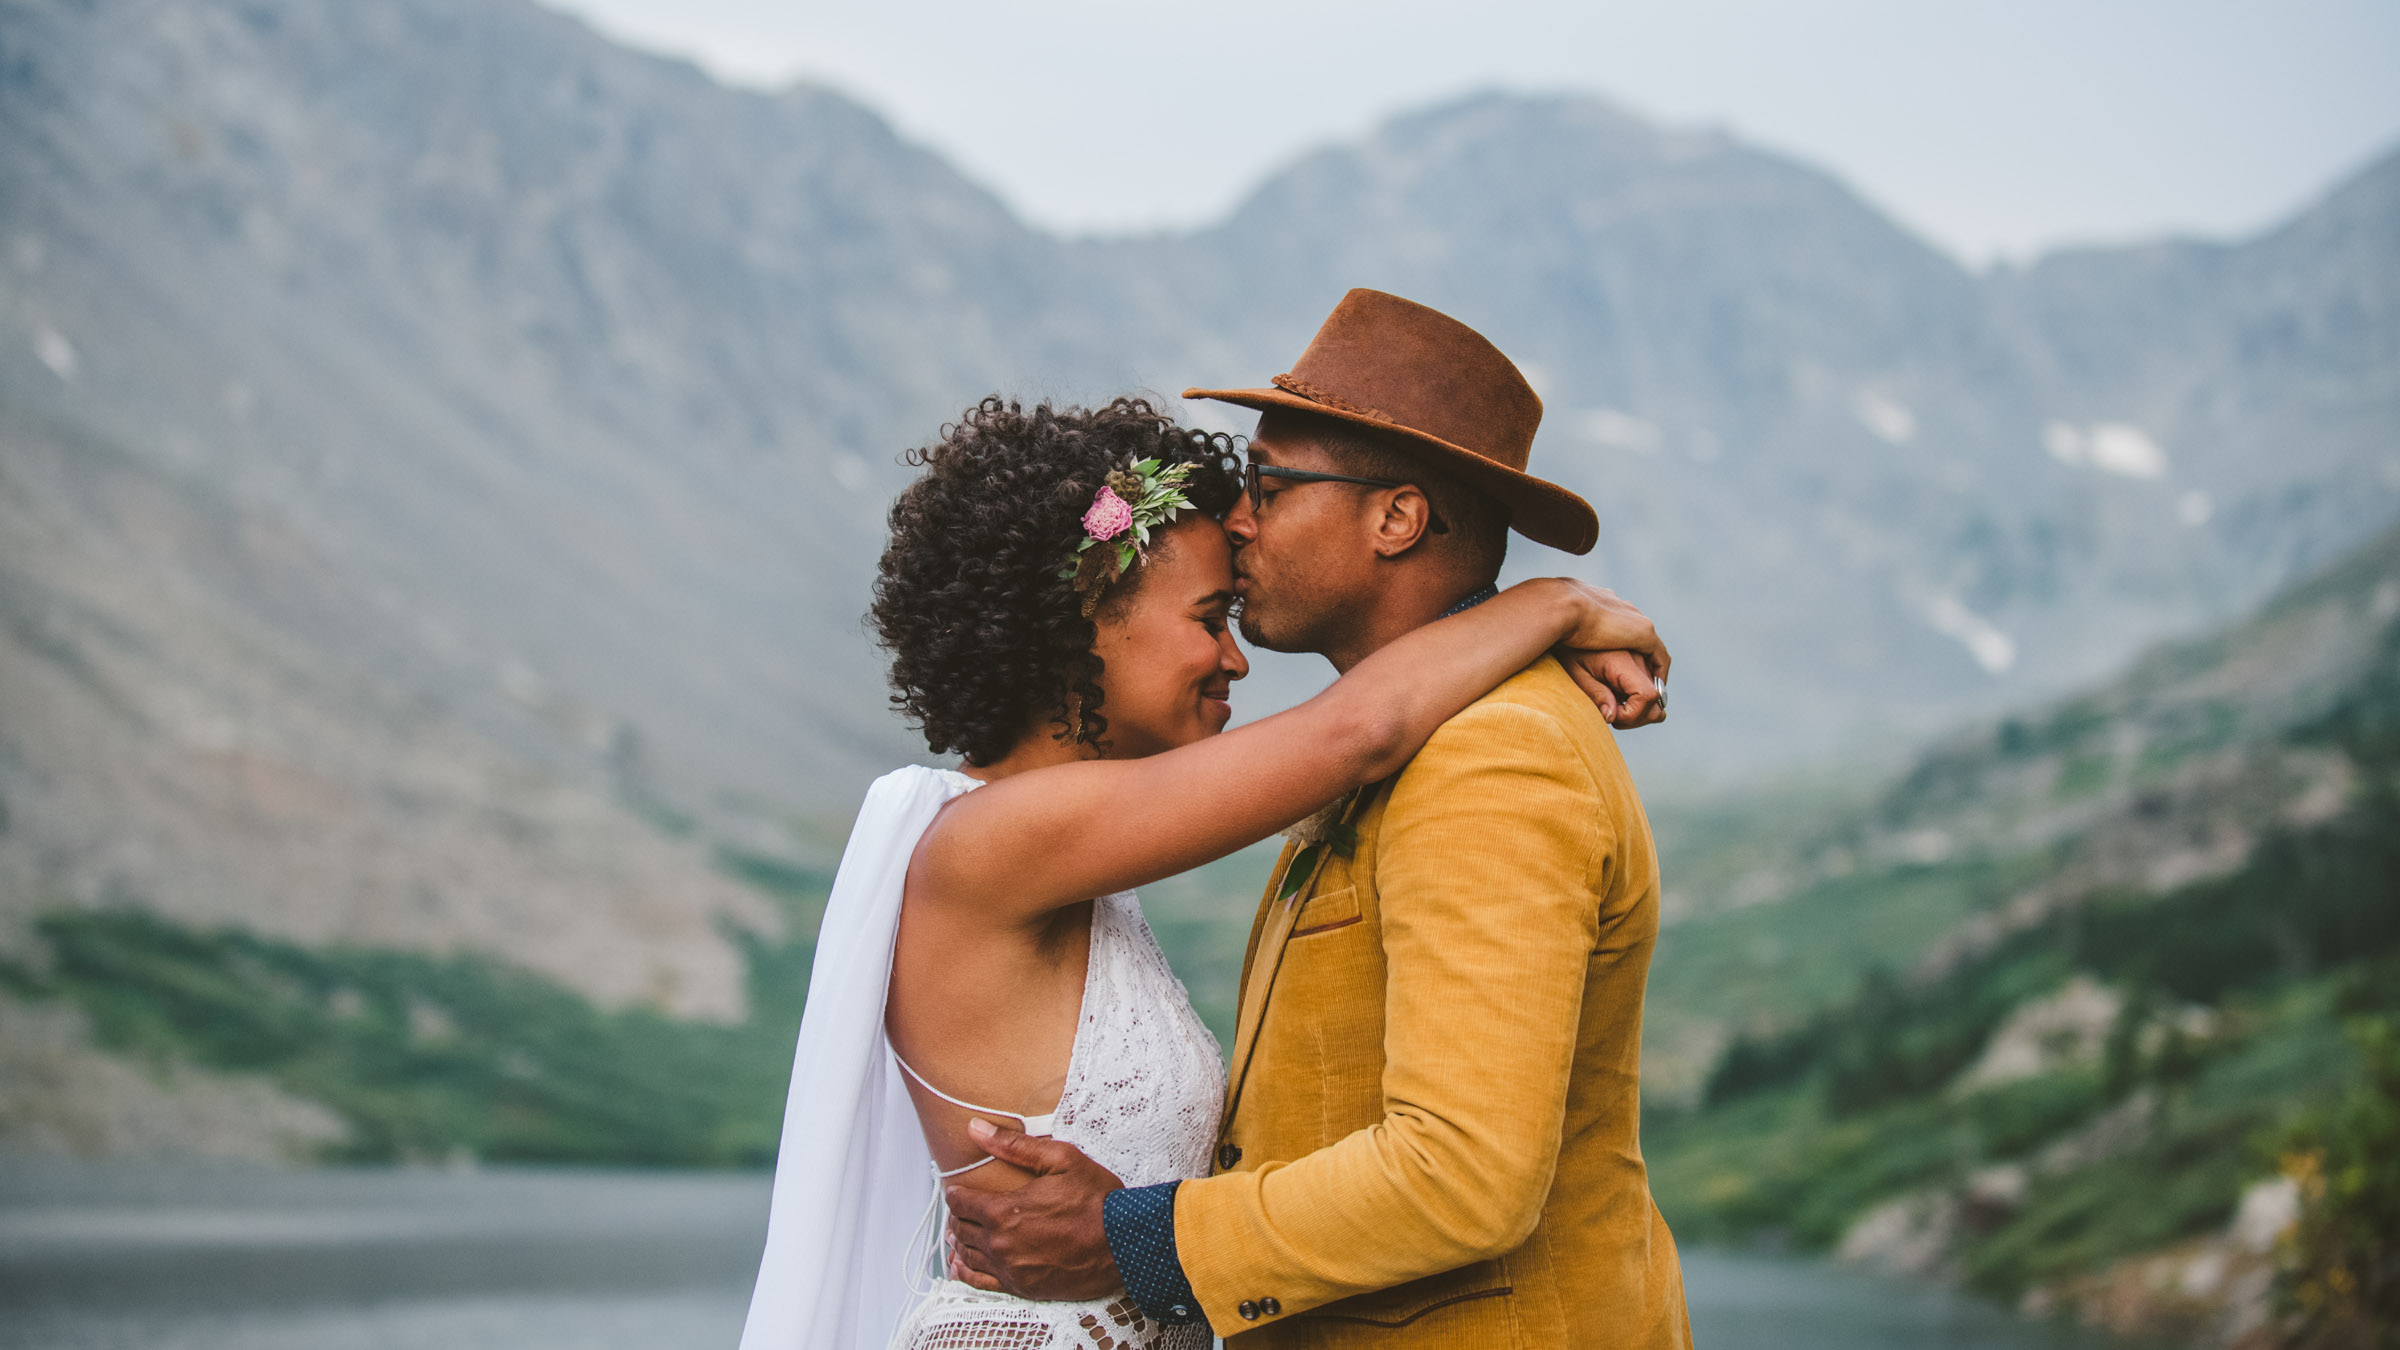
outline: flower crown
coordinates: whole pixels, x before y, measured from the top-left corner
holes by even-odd
[[[1194,464],[1183,461],[1160,471],[1160,460],[1154,456],[1111,471],[1081,520],[1085,533],[1058,577],[1072,580],[1074,589],[1083,596],[1080,613],[1087,618],[1095,612],[1110,585],[1145,554],[1151,530],[1167,523],[1180,511],[1194,506],[1184,492]]]

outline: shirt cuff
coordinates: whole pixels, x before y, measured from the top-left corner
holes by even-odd
[[[1107,1194],[1103,1200],[1104,1231],[1127,1292],[1150,1317],[1164,1324],[1194,1324],[1205,1319],[1178,1257],[1174,1228],[1174,1203],[1179,1181],[1146,1186],[1125,1188]]]

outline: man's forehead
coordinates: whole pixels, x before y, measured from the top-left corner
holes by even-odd
[[[1303,430],[1276,424],[1272,418],[1262,418],[1260,426],[1248,443],[1247,454],[1252,461],[1265,464],[1294,465],[1296,461],[1326,457],[1315,439]]]

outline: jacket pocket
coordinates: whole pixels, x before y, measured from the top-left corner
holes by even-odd
[[[1290,936],[1295,939],[1357,924],[1362,918],[1358,894],[1355,885],[1312,896],[1296,914]]]
[[[1475,1305],[1476,1316],[1506,1318],[1512,1313],[1507,1298],[1514,1292],[1502,1260],[1481,1262],[1386,1289],[1330,1303],[1299,1314],[1294,1318],[1388,1327],[1405,1326],[1438,1311],[1458,1305]]]

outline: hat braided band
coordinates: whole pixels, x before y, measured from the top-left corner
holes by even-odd
[[[1393,425],[1398,425],[1396,419],[1378,409],[1354,403],[1330,391],[1302,380],[1288,373],[1273,376],[1272,384],[1300,397],[1339,411]]]

